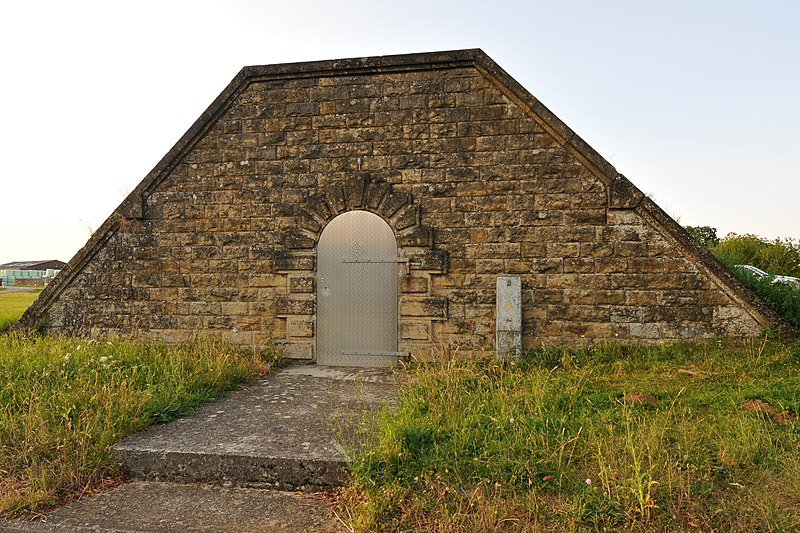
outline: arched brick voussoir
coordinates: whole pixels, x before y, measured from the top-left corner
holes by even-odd
[[[422,213],[420,207],[414,204],[412,195],[403,191],[395,191],[391,183],[375,179],[367,174],[360,174],[343,181],[334,182],[308,198],[305,204],[297,211],[298,227],[284,234],[284,243],[291,248],[304,249],[309,247],[309,239],[315,234],[317,241],[325,226],[334,218],[344,212],[354,210],[365,210],[381,216],[390,226],[398,237],[398,244],[405,247],[422,248],[430,248],[434,247],[433,230],[422,224]]]

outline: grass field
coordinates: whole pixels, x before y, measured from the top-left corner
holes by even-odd
[[[494,359],[446,360],[407,369],[417,378],[403,388],[394,410],[375,414],[379,425],[352,463],[352,484],[337,492],[339,517],[356,531],[799,531],[800,519],[800,346],[799,342],[763,339],[645,347],[601,343],[578,351],[541,348],[513,364]],[[0,333],[0,515],[32,515],[104,485],[118,473],[108,451],[111,443],[148,424],[178,416],[274,365],[274,354],[245,352],[211,341],[172,347],[123,341],[97,342],[71,338],[29,337]],[[7,302],[0,291],[0,314]]]
[[[416,369],[417,381],[405,389],[395,412],[385,412],[371,444],[358,455],[353,468],[353,486],[344,491],[339,512],[358,531],[799,531],[800,519],[800,428],[794,415],[800,411],[800,343],[759,340],[651,347],[600,345],[576,352],[542,349],[529,354],[518,364],[505,364],[497,360],[452,361]]]
[[[66,501],[102,488],[120,473],[109,451],[111,444],[148,425],[180,416],[249,380],[255,375],[269,371],[278,360],[274,352],[242,350],[211,340],[180,346],[117,340],[100,341],[65,337],[27,336],[6,332],[10,326],[33,301],[40,291],[0,291],[0,516],[35,515]]]
[[[277,360],[272,352],[242,351],[218,342],[208,341],[182,346],[116,341],[100,342],[71,338],[29,337],[0,333],[0,515],[13,516],[36,514],[77,496],[98,489],[120,473],[108,450],[114,442],[154,422],[167,420],[181,415],[250,379],[256,374],[268,371]]]
[[[14,291],[5,289],[0,291],[0,332],[7,331],[16,320],[33,302],[41,291]]]

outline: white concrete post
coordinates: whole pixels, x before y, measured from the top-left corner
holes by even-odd
[[[522,316],[521,293],[521,280],[519,276],[499,276],[497,280],[496,301],[496,350],[501,357],[506,358],[519,357],[522,352]]]

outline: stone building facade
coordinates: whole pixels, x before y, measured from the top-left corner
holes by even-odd
[[[276,342],[290,358],[315,359],[318,304],[317,249],[322,231],[340,214],[355,210],[372,212],[390,226],[397,243],[396,353],[425,357],[440,349],[492,350],[495,337],[496,277],[509,274],[522,278],[522,345],[573,344],[606,338],[650,342],[675,339],[750,336],[777,319],[733,275],[687,236],[682,228],[480,50],[457,51],[244,68],[168,154],[117,209],[21,319],[19,327],[40,326],[55,333],[151,335],[180,343],[199,333],[216,334],[246,346]]]

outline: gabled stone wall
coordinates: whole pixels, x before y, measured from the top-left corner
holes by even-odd
[[[523,345],[578,343],[603,338],[641,341],[755,334],[772,316],[718,264],[690,242],[675,223],[479,51],[449,53],[245,69],[185,137],[116,212],[22,322],[42,321],[53,332],[145,333],[180,342],[198,333],[218,334],[243,345],[263,345],[273,338],[291,357],[313,359],[315,336],[315,245],[325,224],[346,210],[363,209],[380,215],[395,230],[401,255],[409,259],[410,271],[398,270],[399,349],[423,357],[439,349],[491,350],[494,338],[495,279],[501,274],[519,275],[523,283]]]

